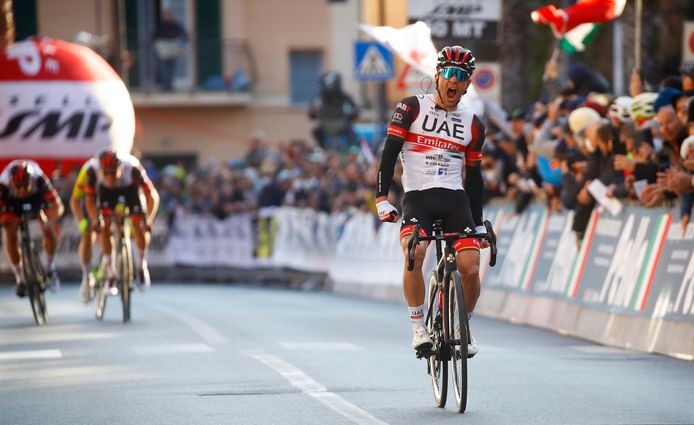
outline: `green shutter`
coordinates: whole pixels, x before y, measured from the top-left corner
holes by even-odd
[[[38,33],[37,18],[37,9],[36,0],[17,0],[12,3],[12,11],[14,16],[16,36],[16,41],[21,41]]]
[[[125,18],[126,46],[124,46],[131,54],[135,54],[135,62],[129,70],[128,81],[130,87],[139,87],[140,83],[139,68],[143,65],[139,64],[142,60],[141,56],[144,50],[139,48],[138,43],[139,30],[138,27],[138,9],[137,0],[125,0]]]
[[[221,56],[222,52],[221,27],[221,14],[219,0],[199,0],[195,2],[196,14],[195,28],[196,60],[198,85],[204,87],[207,82],[214,78],[223,78],[222,71]]]

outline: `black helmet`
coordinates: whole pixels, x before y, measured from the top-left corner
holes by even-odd
[[[438,71],[447,67],[454,67],[463,69],[467,73],[470,78],[475,70],[475,58],[469,50],[457,45],[455,46],[446,46],[438,52],[436,70]]]

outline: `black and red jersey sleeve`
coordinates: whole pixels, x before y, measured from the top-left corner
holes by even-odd
[[[151,189],[151,181],[148,176],[142,165],[138,164],[132,168],[132,182],[142,188],[145,192],[149,192]]]
[[[58,196],[57,192],[50,181],[44,175],[38,178],[36,183],[38,192],[42,198],[46,202],[50,202],[57,198]]]
[[[387,132],[389,136],[391,135],[396,136],[402,139],[406,139],[411,125],[417,118],[420,109],[419,102],[416,96],[413,96],[402,99],[397,105],[391,119]]]
[[[401,150],[408,135],[411,124],[415,121],[419,112],[419,102],[417,98],[413,96],[404,99],[398,103],[392,116],[390,124],[388,128],[386,140],[377,177],[377,197],[387,196],[392,179],[397,158]]]
[[[482,149],[485,139],[485,127],[481,120],[474,114],[471,125],[471,141],[466,150],[465,161],[466,166],[472,166],[480,164],[482,157]]]
[[[0,184],[0,211],[1,213],[6,203],[9,196],[9,189],[6,185]]]

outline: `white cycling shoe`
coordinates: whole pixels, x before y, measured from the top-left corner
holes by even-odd
[[[80,299],[84,304],[88,304],[91,298],[91,292],[94,285],[94,279],[92,273],[87,273],[89,274],[83,275],[81,284],[79,290]]]
[[[151,280],[146,260],[145,262],[144,260],[137,273],[136,282],[137,289],[143,292],[147,290],[151,287]]]
[[[48,288],[52,293],[56,293],[60,288],[61,284],[59,276],[55,268],[49,268],[47,275],[47,282]]]
[[[419,351],[430,350],[433,346],[433,342],[431,338],[428,333],[427,329],[423,326],[416,326],[413,330],[413,340],[412,345],[415,351]]]
[[[468,345],[467,352],[468,350],[468,358],[471,358],[479,352],[479,346],[474,336],[469,337],[471,341]]]

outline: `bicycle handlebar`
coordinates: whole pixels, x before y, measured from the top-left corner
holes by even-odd
[[[407,270],[411,272],[414,268],[415,252],[416,245],[423,241],[431,241],[438,240],[451,242],[461,238],[473,238],[484,239],[488,241],[490,246],[490,257],[489,262],[490,266],[494,267],[496,263],[497,250],[496,243],[496,235],[490,222],[486,219],[483,223],[487,232],[471,232],[453,233],[435,234],[431,236],[420,236],[419,233],[421,227],[418,223],[414,227],[412,235],[408,241],[408,261]]]

